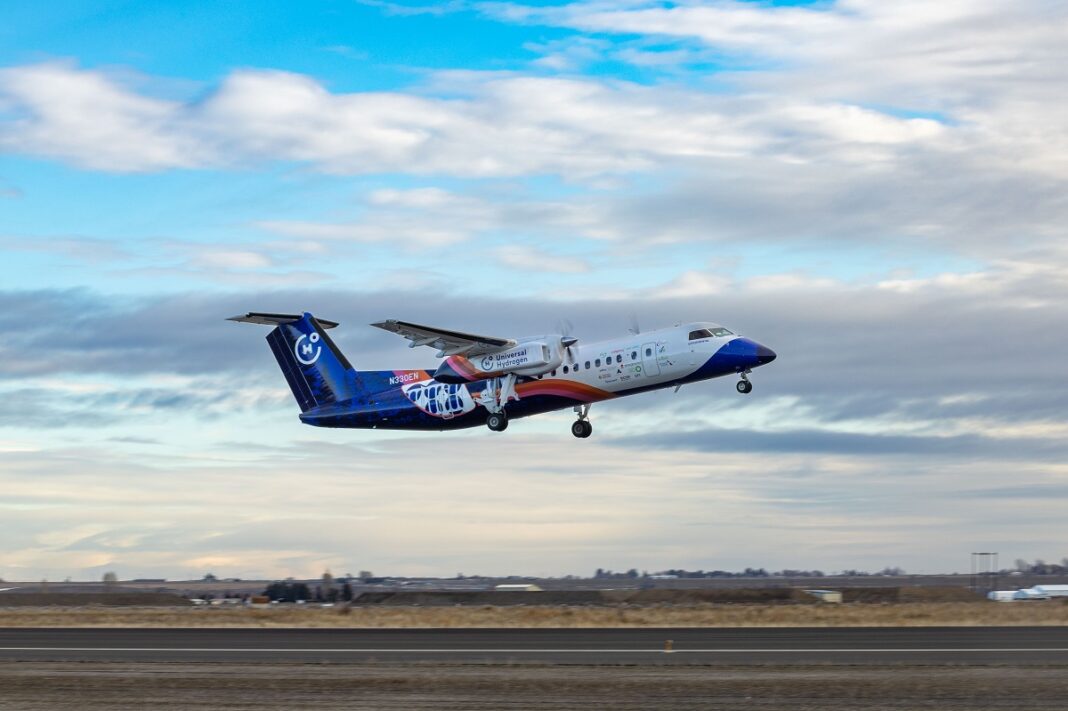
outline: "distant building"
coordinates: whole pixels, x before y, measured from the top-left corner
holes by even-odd
[[[826,603],[843,603],[843,596],[841,591],[810,589],[805,591],[806,593],[815,597],[821,602]]]
[[[543,588],[535,584],[499,584],[494,587],[494,590],[499,591],[528,592],[532,592],[543,591]]]

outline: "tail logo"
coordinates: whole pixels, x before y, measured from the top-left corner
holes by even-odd
[[[311,334],[302,334],[296,341],[294,345],[294,355],[301,364],[306,365],[311,365],[316,363],[321,354],[322,349],[321,345],[316,345],[320,340],[320,335],[314,332]]]

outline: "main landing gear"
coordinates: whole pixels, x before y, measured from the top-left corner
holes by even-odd
[[[486,419],[486,425],[491,431],[498,432],[504,431],[508,425],[508,419],[505,411],[501,410],[500,412],[490,413]]]
[[[590,407],[589,403],[573,408],[579,418],[571,425],[571,433],[577,438],[588,438],[592,433],[592,425],[589,421],[588,416]]]
[[[747,377],[747,371],[740,372],[741,379],[736,384],[736,388],[739,393],[746,394],[750,393],[754,387]]]
[[[486,425],[491,431],[498,432],[504,431],[508,425],[507,413],[504,408],[510,399],[519,399],[515,389],[517,377],[513,372],[502,378],[495,378],[488,384],[489,399],[485,406],[490,412],[486,419]]]

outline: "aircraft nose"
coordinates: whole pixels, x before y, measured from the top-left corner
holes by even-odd
[[[773,350],[759,343],[755,343],[755,357],[758,365],[763,365],[771,362],[776,359],[777,355]]]

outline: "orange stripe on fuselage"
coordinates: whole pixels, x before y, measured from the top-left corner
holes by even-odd
[[[584,402],[592,402],[616,397],[614,393],[583,383],[569,380],[555,379],[547,379],[523,382],[516,385],[516,392],[520,397],[538,395],[546,395],[570,398]]]

